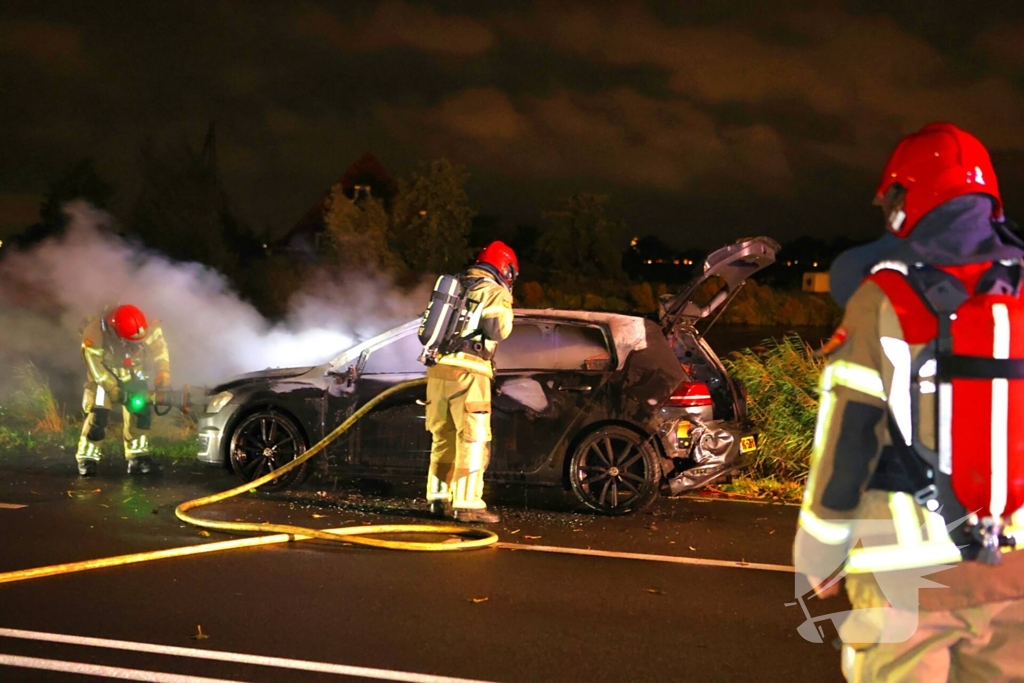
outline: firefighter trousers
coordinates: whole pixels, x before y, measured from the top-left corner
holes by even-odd
[[[918,610],[916,631],[904,642],[844,644],[842,650],[842,669],[846,680],[852,683],[926,682],[979,683],[1020,681],[1024,679],[1024,598],[942,611]],[[851,582],[847,576],[847,591],[854,610],[887,607],[888,603],[873,581]]]
[[[471,372],[446,367],[428,370],[428,380],[426,392],[426,428],[433,435],[426,496],[428,501],[451,501],[454,509],[484,509],[486,505],[483,500],[483,478],[490,459],[490,445],[491,381],[489,377]]]
[[[93,412],[93,407],[111,409],[111,402],[105,391],[94,382],[89,381],[86,385],[83,396],[83,409],[86,413],[76,455],[77,461],[90,460],[98,461],[101,456],[100,444],[104,438],[101,430],[91,436],[100,438],[95,440],[88,438],[97,425],[98,414]],[[122,405],[123,425],[122,435],[126,460],[133,460],[137,457],[148,454],[149,450],[148,437],[137,428],[137,418]]]

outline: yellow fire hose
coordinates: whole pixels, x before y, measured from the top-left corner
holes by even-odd
[[[322,530],[290,525],[266,523],[250,523],[209,520],[190,515],[188,511],[213,504],[248,492],[291,471],[318,454],[382,401],[397,392],[427,383],[425,378],[401,383],[382,392],[364,405],[318,443],[290,463],[255,480],[226,491],[181,503],[175,510],[176,517],[195,526],[226,531],[268,532],[272,535],[245,538],[43,567],[0,574],[0,584],[34,578],[212,552],[237,548],[252,547],[313,538],[324,540],[399,550],[432,551],[450,551],[486,547],[496,543],[499,539],[494,532],[483,529],[451,525],[394,524],[335,528]],[[426,534],[447,536],[443,542],[392,541],[366,537],[386,534]],[[452,535],[461,539],[452,542]]]

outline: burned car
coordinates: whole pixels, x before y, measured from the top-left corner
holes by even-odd
[[[641,509],[662,493],[674,494],[696,489],[736,469],[757,447],[757,431],[747,418],[744,391],[729,376],[696,327],[726,305],[746,277],[772,262],[777,245],[766,238],[753,238],[712,253],[705,264],[705,272],[679,294],[691,298],[708,277],[718,276],[724,290],[704,306],[675,298],[664,302],[660,321],[619,314],[578,311],[516,309],[512,334],[499,345],[494,361],[491,462],[486,475],[489,481],[567,487],[588,507],[604,514],[622,514]],[[253,480],[291,461],[327,434],[363,404],[391,386],[423,376],[416,319],[354,346],[325,364],[313,367],[269,370],[243,375],[212,389],[200,426],[200,460],[211,465],[228,465],[244,480]],[[421,384],[390,396],[306,466],[353,477],[425,477],[432,438],[424,426],[425,389]],[[293,484],[305,475],[301,467],[273,482],[278,489]]]

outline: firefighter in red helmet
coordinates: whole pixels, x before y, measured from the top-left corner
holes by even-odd
[[[495,241],[485,247],[460,279],[467,291],[467,309],[471,312],[470,321],[455,352],[441,355],[427,370],[426,411],[426,427],[433,435],[426,495],[433,515],[473,523],[498,523],[501,516],[488,509],[483,499],[483,479],[490,457],[491,382],[493,378],[492,359],[499,342],[511,333],[513,321],[511,289],[519,272],[518,260],[512,249],[502,242]]]
[[[1017,326],[1024,332],[1024,308],[1020,308],[1024,246],[1003,221],[1003,203],[988,152],[977,138],[950,123],[934,123],[902,139],[888,160],[874,200],[881,207],[888,236],[837,260],[831,275],[848,280],[833,286],[833,295],[846,310],[821,376],[818,420],[794,549],[795,565],[819,598],[835,594],[842,576],[853,609],[840,626],[843,673],[849,681],[1024,680],[1024,553],[1012,552],[1017,535],[1024,541],[1024,514],[1018,499],[1024,480],[1014,475],[1024,469],[1024,442],[1018,442],[1007,408],[1016,402],[1012,364]],[[987,326],[964,326],[966,304],[981,301],[1003,311]],[[968,356],[958,349],[992,332],[1000,341]],[[987,494],[983,504],[965,502],[983,470]],[[967,391],[982,391],[982,401],[963,400]],[[964,418],[974,424],[973,432],[956,431]]]
[[[146,434],[152,415],[148,399],[150,377],[156,390],[164,390],[170,387],[170,366],[168,349],[159,322],[149,323],[140,308],[128,304],[115,307],[88,321],[83,329],[81,347],[87,371],[87,378],[83,399],[83,408],[86,415],[76,455],[79,474],[86,477],[95,474],[110,410],[115,405],[121,405],[124,420],[123,433],[124,450],[129,473],[147,474],[155,467],[148,456],[149,444]]]

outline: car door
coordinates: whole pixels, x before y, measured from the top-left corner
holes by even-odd
[[[543,466],[561,440],[572,433],[588,405],[600,396],[615,362],[609,343],[609,333],[603,326],[579,321],[517,317],[512,334],[498,346],[495,361],[497,371],[492,398],[492,456],[490,472],[498,478],[515,479],[516,475],[534,472]]]
[[[385,400],[364,417],[335,446],[332,453],[335,464],[366,470],[392,471],[397,470],[425,471],[429,460],[431,437],[424,427],[424,411],[425,387],[421,385],[403,390]],[[328,412],[335,426],[358,408],[393,386],[425,376],[425,368],[417,359],[422,348],[417,339],[414,327],[400,331],[380,344],[366,349],[354,364],[354,378],[346,389],[330,392]]]

